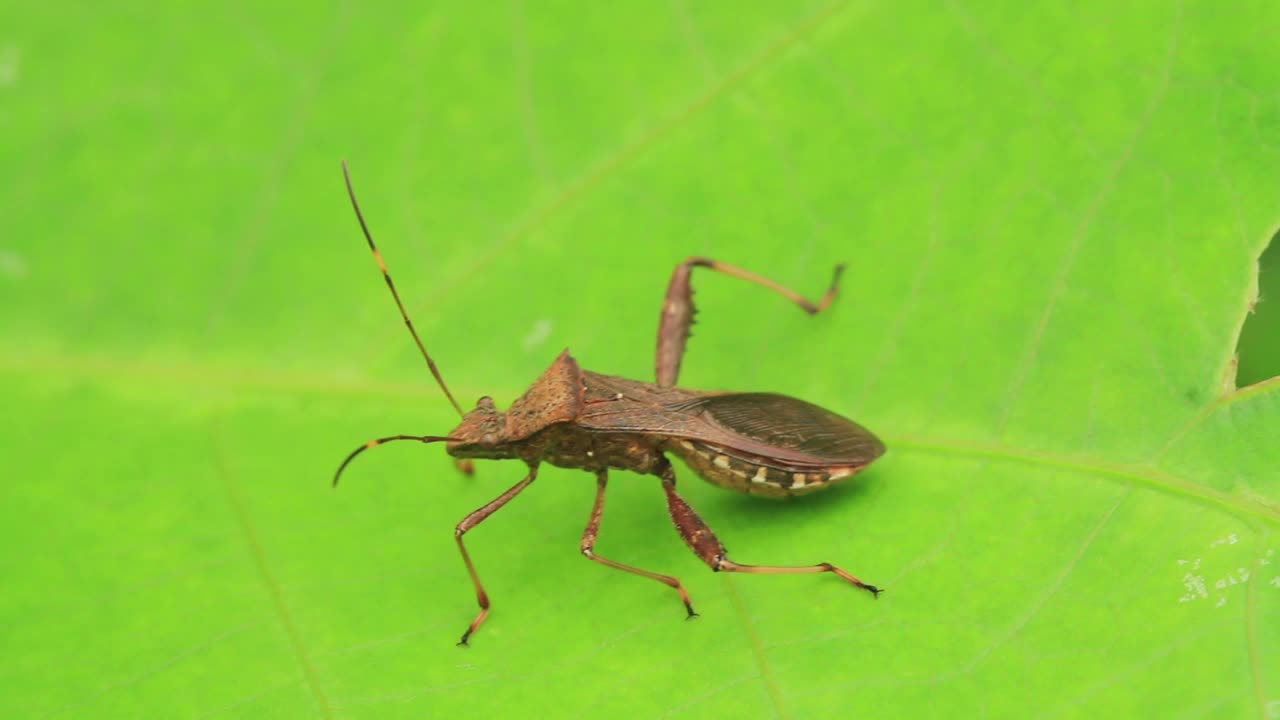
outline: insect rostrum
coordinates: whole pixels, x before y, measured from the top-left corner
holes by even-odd
[[[348,455],[333,478],[334,486],[350,461],[365,450],[390,441],[444,442],[447,452],[456,459],[519,459],[528,467],[525,477],[493,500],[464,517],[455,528],[455,538],[475,589],[479,611],[459,640],[464,645],[489,614],[490,602],[464,542],[464,535],[533,483],[542,463],[594,472],[598,491],[580,546],[581,552],[592,561],[662,582],[679,592],[689,617],[696,616],[689,594],[678,579],[597,556],[593,549],[603,514],[609,469],[659,476],[675,528],[693,552],[715,571],[778,574],[830,572],[876,595],[880,589],[829,563],[800,566],[743,565],[728,558],[721,541],[676,490],[676,477],[667,453],[680,457],[703,478],[716,485],[753,494],[777,497],[808,493],[855,474],[883,454],[885,447],[870,431],[843,417],[807,402],[779,394],[706,391],[675,387],[694,311],[690,278],[693,268],[707,268],[752,282],[781,294],[812,315],[826,309],[835,297],[843,266],[837,266],[831,284],[818,303],[812,303],[794,291],[741,268],[707,258],[691,257],[676,267],[666,293],[659,325],[655,384],[583,370],[566,349],[505,413],[489,397],[482,397],[473,410],[463,413],[414,328],[361,212],[344,161],[343,170],[349,196],[363,232],[404,321],[440,387],[463,419],[447,436],[396,435],[371,440]]]

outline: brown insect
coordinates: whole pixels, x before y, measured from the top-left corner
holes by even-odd
[[[367,449],[392,441],[446,442],[446,451],[461,463],[469,459],[520,459],[529,467],[525,478],[457,523],[454,535],[474,585],[480,610],[459,641],[463,646],[488,616],[491,604],[464,543],[464,535],[533,483],[541,463],[593,472],[597,479],[597,495],[579,548],[592,561],[659,581],[678,591],[689,617],[696,616],[690,596],[678,579],[595,555],[594,548],[602,517],[610,468],[660,476],[674,526],[692,551],[715,571],[781,574],[830,572],[877,596],[880,589],[827,562],[804,566],[746,565],[728,559],[723,544],[677,491],[675,472],[665,453],[677,455],[707,481],[725,488],[777,498],[815,491],[854,474],[883,454],[885,447],[870,431],[847,419],[808,402],[778,394],[707,391],[674,387],[694,314],[690,276],[694,268],[703,267],[747,280],[779,293],[813,315],[830,306],[844,266],[837,266],[829,289],[816,304],[773,281],[737,267],[702,257],[689,258],[675,269],[666,294],[659,326],[655,384],[584,371],[566,349],[506,412],[500,411],[489,396],[481,397],[473,410],[463,413],[415,330],[363,217],[344,160],[343,170],[349,196],[362,230],[403,319],[442,390],[463,419],[447,436],[394,435],[369,441],[349,454],[335,473],[334,486],[351,460]]]

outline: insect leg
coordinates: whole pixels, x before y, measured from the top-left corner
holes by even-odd
[[[526,477],[493,500],[469,514],[456,526],[455,537],[468,571],[473,581],[480,611],[462,636],[459,645],[466,645],[470,637],[486,619],[489,613],[490,605],[489,599],[463,541],[464,534],[501,508],[535,480],[537,472],[536,466],[531,466]]]
[[[581,539],[580,550],[587,558],[607,566],[656,580],[676,590],[680,595],[690,618],[698,616],[693,608],[690,596],[677,578],[645,570],[596,555],[594,551],[594,547],[603,513],[608,470],[602,470],[597,473],[597,492],[590,519]]]
[[[693,303],[690,277],[693,267],[704,267],[749,281],[778,293],[799,306],[810,314],[815,314],[827,308],[835,297],[839,280],[844,269],[844,264],[837,265],[830,286],[817,303],[813,303],[795,291],[772,280],[736,266],[703,257],[690,257],[676,267],[672,275],[663,304],[658,335],[656,362],[657,384],[663,387],[670,387],[676,384],[682,359],[696,310]]]
[[[805,574],[831,572],[858,587],[877,595],[882,591],[875,586],[865,583],[849,572],[829,563],[823,563],[807,566],[769,566],[740,564],[728,559],[724,546],[700,517],[676,491],[674,471],[669,465],[661,472],[671,518],[688,546],[715,571],[767,574]]]

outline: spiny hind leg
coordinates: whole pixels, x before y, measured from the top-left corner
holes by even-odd
[[[687,259],[676,267],[672,275],[663,304],[658,335],[656,361],[656,377],[659,386],[670,387],[676,384],[695,311],[690,277],[693,267],[703,267],[746,280],[776,292],[796,304],[810,314],[815,314],[827,308],[835,298],[844,264],[837,265],[830,286],[817,303],[811,302],[797,292],[772,280],[739,267],[708,258],[695,256]]]
[[[729,559],[725,547],[692,507],[676,492],[674,469],[668,464],[661,473],[670,514],[677,529],[688,546],[699,557],[715,571],[767,574],[808,574],[828,572],[835,574],[857,587],[864,589],[877,596],[881,592],[880,588],[866,583],[842,568],[825,562],[806,566],[780,566],[740,564]]]

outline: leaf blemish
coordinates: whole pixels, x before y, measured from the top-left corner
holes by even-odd
[[[536,321],[530,331],[526,334],[522,340],[522,348],[526,351],[531,351],[543,345],[550,336],[554,325],[550,319],[541,319]]]

